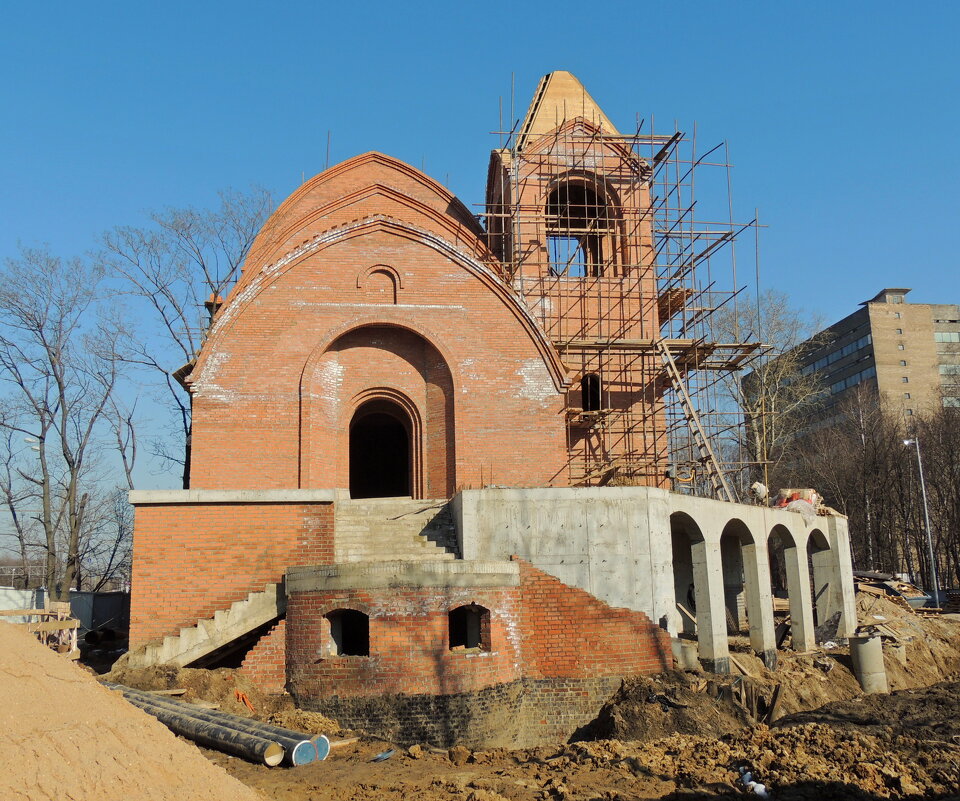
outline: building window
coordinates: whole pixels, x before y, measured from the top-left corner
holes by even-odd
[[[550,192],[546,206],[547,238],[551,273],[558,276],[579,277],[603,275],[606,264],[612,264],[616,249],[615,245],[618,214],[616,205],[608,202],[605,196],[586,183],[574,181],[563,181]]]
[[[897,347],[901,351],[905,349],[905,345],[903,343],[899,343]]]
[[[905,399],[910,399],[911,397],[911,393],[907,392],[905,393],[903,393],[904,400]]]
[[[896,334],[901,335],[903,334],[903,329],[901,328],[897,328],[896,330]]]
[[[904,376],[901,378],[901,382],[904,383],[909,383],[909,377],[905,376]]]
[[[461,649],[469,649],[485,651],[490,651],[490,615],[489,610],[474,603],[451,610],[448,615],[449,645],[450,650]]]
[[[896,304],[902,304],[904,299],[902,295],[891,295],[890,297],[891,303]]]
[[[960,397],[945,396],[943,399],[943,406],[953,408],[960,408]]]
[[[900,364],[901,366],[905,366],[907,365],[907,361],[905,360],[900,360]]]
[[[336,609],[325,616],[329,624],[330,636],[329,652],[333,655],[340,656],[369,656],[369,617],[364,613],[349,609]]]
[[[583,411],[597,411],[601,409],[601,381],[599,375],[595,374],[585,374],[581,381],[581,403]]]
[[[900,312],[896,312],[895,311],[894,316],[896,319],[900,319],[901,318],[901,314]]]
[[[547,236],[551,274],[558,276],[563,276],[575,278],[581,278],[586,276],[587,266],[587,259],[581,242],[578,238],[562,236]]]
[[[960,332],[934,332],[934,338],[935,342],[942,343],[960,343]]]
[[[906,415],[911,416],[914,414],[913,409],[908,408],[908,409],[905,410]]]

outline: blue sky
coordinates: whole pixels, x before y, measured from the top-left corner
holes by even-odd
[[[373,148],[404,159],[449,185],[470,207],[482,200],[488,150],[497,145],[498,99],[509,109],[512,74],[516,85],[516,115],[522,115],[540,75],[555,68],[574,71],[616,124],[631,130],[637,114],[689,128],[696,120],[701,142],[730,142],[736,209],[745,218],[758,206],[767,228],[762,245],[763,283],[791,291],[797,303],[834,321],[887,285],[912,286],[914,301],[960,301],[955,235],[958,210],[958,5],[950,3],[834,2],[826,3],[474,3],[167,3],[5,4],[1,33],[0,130],[0,257],[14,255],[18,244],[46,243],[67,256],[90,248],[104,228],[143,222],[143,211],[169,206],[212,204],[218,189],[263,184],[280,201],[306,177],[323,169],[330,130],[332,163]]]

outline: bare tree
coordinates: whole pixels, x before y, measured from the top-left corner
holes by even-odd
[[[745,425],[739,429],[733,447],[741,452],[741,460],[761,465],[754,477],[759,476],[768,485],[779,467],[795,455],[794,445],[799,432],[806,427],[812,413],[817,409],[823,389],[820,376],[816,372],[803,370],[804,355],[810,350],[821,346],[827,341],[827,335],[816,333],[821,323],[792,306],[786,293],[768,289],[753,301],[747,299],[734,307],[726,306],[716,314],[715,326],[719,341],[760,341],[765,348],[746,375],[728,373],[722,384],[726,401],[742,412]]]
[[[272,209],[272,200],[266,190],[254,189],[247,193],[228,191],[220,193],[220,205],[216,210],[171,209],[151,214],[151,224],[145,227],[119,227],[103,236],[104,260],[113,274],[121,278],[127,290],[150,310],[149,319],[144,321],[133,360],[153,372],[161,388],[162,403],[169,409],[175,443],[171,446],[164,438],[154,442],[154,452],[164,459],[182,465],[184,488],[189,482],[189,446],[192,422],[189,397],[175,377],[176,371],[196,358],[218,305],[236,281],[253,240]]]
[[[6,390],[0,424],[5,435],[7,472],[5,493],[8,506],[32,505],[29,515],[41,529],[46,585],[54,599],[66,598],[76,573],[89,500],[87,481],[91,480],[102,428],[121,369],[120,348],[124,333],[117,321],[106,315],[101,300],[103,270],[84,260],[63,261],[44,250],[26,249],[19,259],[8,261],[0,281],[0,379]],[[18,439],[31,445],[28,453],[36,457],[23,459],[16,448]]]

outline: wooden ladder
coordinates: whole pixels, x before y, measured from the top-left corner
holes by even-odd
[[[666,343],[662,339],[656,341],[656,348],[660,355],[666,369],[672,386],[679,400],[694,442],[700,456],[700,461],[704,466],[715,497],[732,502],[738,502],[737,497],[723,472],[712,448],[688,393],[681,373]]]

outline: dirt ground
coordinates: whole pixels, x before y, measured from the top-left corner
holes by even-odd
[[[865,716],[860,702],[836,704],[812,714],[809,722],[785,718],[772,729],[764,725],[746,727],[720,738],[678,734],[653,741],[597,740],[519,751],[496,750],[471,752],[457,748],[438,753],[421,746],[400,750],[384,762],[369,761],[392,745],[367,739],[334,750],[328,760],[293,770],[272,771],[208,751],[209,759],[267,798],[289,801],[359,801],[421,799],[428,801],[490,801],[540,799],[627,801],[735,797],[744,795],[744,788],[736,783],[738,766],[748,766],[776,799],[960,798],[960,745],[952,741],[959,726],[956,711],[960,682],[954,680],[923,691],[897,691],[888,707],[877,697]]]
[[[888,648],[886,659],[891,696],[864,696],[854,678],[847,649],[833,648],[802,654],[782,652],[777,672],[765,671],[760,660],[750,654],[746,639],[732,639],[736,657],[752,676],[726,679],[700,673],[673,671],[659,676],[626,681],[589,726],[577,733],[580,741],[527,750],[436,750],[425,744],[406,749],[369,737],[333,749],[327,761],[292,770],[272,771],[208,751],[207,757],[268,799],[288,801],[356,801],[423,799],[427,801],[518,801],[556,799],[563,801],[639,801],[643,799],[711,799],[752,795],[737,779],[742,765],[778,799],[960,798],[960,621],[921,617],[882,598],[863,596],[857,600],[862,624],[882,624],[899,638],[906,664],[897,657],[897,648]],[[711,682],[735,686],[739,680],[752,683],[761,699],[770,701],[776,685],[783,685],[772,725],[755,722],[742,706],[723,693],[718,701],[706,691]],[[369,760],[389,749],[395,753],[381,763]]]
[[[66,700],[59,688],[66,676],[92,683],[95,677],[32,642],[27,644],[54,667],[16,667],[0,643],[0,691],[7,690],[4,728],[17,734],[13,746],[0,742],[5,767],[0,798],[193,798],[202,799],[260,797],[266,801],[345,801],[354,799],[448,801],[639,801],[643,799],[710,799],[753,795],[738,781],[739,767],[749,771],[777,799],[960,798],[960,620],[921,617],[884,599],[864,596],[857,598],[861,624],[880,625],[891,640],[884,650],[891,696],[864,696],[852,673],[847,650],[833,647],[809,653],[781,652],[777,671],[767,671],[743,638],[731,638],[733,653],[748,675],[721,677],[696,671],[676,671],[627,681],[570,742],[523,750],[437,749],[426,743],[407,749],[345,729],[323,716],[295,709],[290,698],[263,695],[237,670],[115,669],[108,679],[144,689],[185,689],[183,700],[216,704],[223,710],[330,737],[336,744],[327,761],[294,768],[268,768],[197,747],[173,736],[152,719],[100,688],[90,687],[125,709],[95,710],[88,700]],[[162,792],[151,790],[166,774],[141,768],[143,742],[161,755],[161,764],[177,763]],[[74,796],[60,790],[78,782],[103,792]],[[57,792],[24,791],[41,777]],[[55,764],[49,768],[43,738],[53,737]],[[65,747],[61,734],[64,728],[81,732]],[[747,686],[757,708],[754,716],[745,702]],[[184,795],[182,779],[200,782]],[[770,706],[779,685],[779,701],[772,715]],[[371,761],[376,755],[393,751],[386,760]],[[168,756],[169,742],[181,750]],[[26,735],[19,719],[29,720]]]

